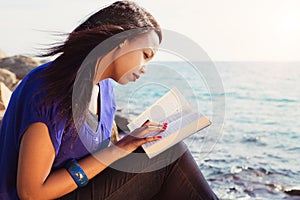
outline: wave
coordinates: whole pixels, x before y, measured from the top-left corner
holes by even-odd
[[[300,101],[296,99],[286,98],[272,98],[268,97],[256,98],[251,96],[247,96],[241,95],[236,92],[226,92],[225,94],[226,98],[232,98],[242,100],[256,101],[263,102],[271,102],[288,103],[296,103],[300,102]],[[205,94],[206,96],[209,94]],[[221,95],[223,94],[218,94]]]

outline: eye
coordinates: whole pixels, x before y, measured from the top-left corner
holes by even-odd
[[[143,52],[144,56],[144,59],[149,59],[150,57],[150,56],[147,52]]]
[[[146,50],[145,48],[143,52],[144,56],[144,59],[149,60],[152,58],[153,58],[154,54],[153,50],[150,48],[146,48]]]

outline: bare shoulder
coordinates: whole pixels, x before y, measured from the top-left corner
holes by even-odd
[[[47,155],[51,157],[55,157],[55,152],[49,133],[48,128],[46,124],[42,122],[35,122],[28,126],[28,127],[24,133],[22,139],[21,138],[20,150],[21,158],[23,153],[28,154],[32,156],[37,155],[35,156],[40,156]]]

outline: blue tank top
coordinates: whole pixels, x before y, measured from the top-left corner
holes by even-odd
[[[45,97],[46,92],[40,92],[40,87],[44,80],[36,77],[42,75],[44,68],[48,67],[51,61],[38,67],[31,71],[22,81],[12,94],[9,104],[0,126],[0,170],[1,174],[0,183],[0,199],[18,199],[16,187],[18,156],[21,139],[28,126],[36,122],[42,122],[47,125],[52,143],[54,147],[56,155],[52,168],[54,170],[63,167],[70,158],[80,159],[96,151],[104,148],[109,145],[113,121],[116,108],[112,83],[110,79],[105,79],[99,83],[100,89],[100,116],[97,131],[93,131],[85,121],[78,138],[74,143],[74,134],[68,132],[64,132],[66,124],[66,120],[54,121],[58,108],[54,106],[50,107],[42,104],[36,104]]]

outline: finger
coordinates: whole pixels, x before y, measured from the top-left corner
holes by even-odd
[[[157,128],[155,127],[159,128],[163,129],[160,131],[163,131],[167,129],[168,125],[168,123],[164,123],[160,124],[153,122],[148,122],[148,125],[146,125],[150,128]]]
[[[163,136],[150,136],[143,138],[143,139],[145,143],[155,141],[163,138],[161,137]]]
[[[140,146],[146,143],[156,141],[162,138],[162,136],[149,136],[145,137],[137,139],[137,143],[139,147]]]
[[[161,129],[157,132],[162,132],[166,130],[168,126],[168,124],[166,123],[162,123],[164,124],[156,125],[157,126],[150,125],[147,127],[152,128],[156,128],[156,127]]]
[[[146,125],[149,126],[155,126],[162,127],[166,128],[168,124],[169,123],[162,123],[162,124],[155,122],[153,122],[148,119],[149,120],[147,120],[143,123],[141,127],[146,126]]]
[[[131,134],[132,136],[136,137],[143,138],[148,135],[151,135],[152,136],[157,134],[158,133],[162,132],[166,130],[166,127],[160,126],[151,126],[145,125],[141,127],[134,130]]]
[[[159,123],[149,121],[147,124],[149,126],[156,126],[161,127],[164,125]]]
[[[141,126],[147,126],[145,125],[150,126],[165,127],[167,127],[168,123],[164,122],[166,123],[161,123],[153,122],[148,120]]]
[[[165,130],[165,128],[161,126],[149,126],[147,125],[143,127],[145,129],[142,131],[145,135],[145,133],[154,132],[159,132],[163,130]]]

